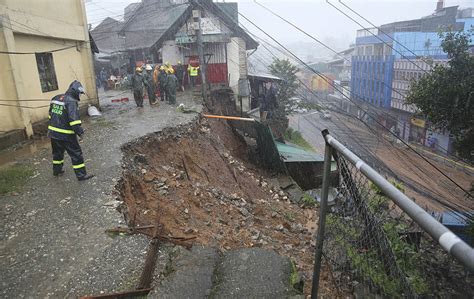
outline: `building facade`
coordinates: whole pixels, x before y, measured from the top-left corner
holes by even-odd
[[[5,147],[12,143],[31,136],[42,128],[48,117],[49,102],[53,96],[66,91],[70,83],[76,79],[82,82],[88,95],[80,102],[83,108],[89,103],[98,104],[93,66],[91,46],[86,18],[84,1],[78,0],[65,0],[61,1],[47,0],[38,1],[16,0],[0,0],[0,52],[0,78],[0,147]]]
[[[447,65],[449,60],[441,45],[442,40],[437,33],[441,30],[468,31],[474,25],[473,8],[460,9],[456,6],[443,8],[443,1],[438,1],[435,12],[431,15],[419,19],[386,24],[376,28],[358,30],[356,39],[355,55],[352,59],[351,90],[352,99],[362,101],[384,111],[381,115],[385,115],[382,122],[386,124],[403,139],[430,146],[444,153],[448,153],[451,147],[450,142],[449,132],[439,132],[435,130],[431,130],[423,118],[413,116],[418,112],[416,107],[406,103],[405,98],[412,82],[416,81],[438,64]],[[443,145],[433,145],[433,138],[437,141],[442,140]]]
[[[210,0],[201,0],[198,4],[193,1],[179,3],[175,0],[142,0],[142,2],[132,4],[133,11],[128,6],[125,10],[125,18],[123,22],[108,18],[91,31],[100,51],[108,54],[113,67],[121,67],[121,73],[131,72],[135,66],[140,66],[145,63],[156,64],[170,63],[175,66],[180,62],[186,67],[189,63],[202,64],[199,59],[196,36],[196,30],[200,27],[193,14],[200,13],[204,58],[206,65],[206,77],[209,84],[223,84],[232,88],[235,95],[240,95],[239,83],[247,79],[247,51],[256,49],[258,45],[256,41],[238,25],[238,8],[237,3],[215,3]],[[247,94],[243,109],[250,109],[250,101]],[[141,18],[145,13],[150,18]]]

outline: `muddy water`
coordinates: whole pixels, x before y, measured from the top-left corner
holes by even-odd
[[[1,151],[0,152],[0,169],[13,165],[18,162],[21,162],[22,160],[43,149],[46,149],[50,147],[50,143],[49,138],[45,138],[37,139],[25,142],[26,143]]]

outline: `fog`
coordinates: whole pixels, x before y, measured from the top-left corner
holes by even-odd
[[[355,41],[356,30],[361,28],[323,0],[298,0],[294,1],[282,0],[261,0],[260,2],[278,14],[294,23],[335,50],[343,50]],[[248,0],[226,1],[221,0],[218,2],[239,2],[239,12],[281,42],[289,47],[305,60],[316,61],[333,56],[331,52],[326,50],[306,36],[273,15],[252,1]],[[377,25],[392,22],[419,18],[433,13],[435,9],[437,0],[381,0],[373,1],[345,0],[344,3]],[[135,3],[138,1],[126,0],[86,0],[88,21],[93,27],[99,24],[105,17],[122,18],[124,7],[131,3]],[[445,7],[458,5],[462,7],[472,7],[472,1],[464,0],[446,0]],[[260,31],[241,17],[239,21],[250,31],[260,37],[268,38]],[[337,0],[331,0],[332,4],[350,13]],[[367,22],[358,19],[364,26],[371,27]]]

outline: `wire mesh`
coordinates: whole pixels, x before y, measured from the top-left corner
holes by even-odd
[[[387,200],[376,186],[371,183],[364,175],[357,171],[356,167],[343,157],[337,157],[340,180],[337,199],[331,209],[331,213],[327,215],[326,230],[323,252],[331,267],[336,285],[346,291],[352,291],[356,287],[367,295],[376,293],[389,296],[416,297],[417,293],[409,281],[414,277],[407,276],[399,261],[404,256],[396,256],[403,251],[409,253],[414,252],[415,247],[408,243],[401,244],[399,235],[395,232],[401,224],[393,221],[392,212]],[[404,247],[394,250],[394,245]],[[419,275],[416,272],[413,276]]]
[[[330,207],[326,219],[326,230],[323,246],[323,256],[330,269],[333,283],[341,293],[351,293],[363,298],[378,295],[385,297],[403,297],[412,298],[430,296],[440,297],[457,295],[470,297],[473,293],[473,276],[469,273],[451,257],[446,254],[438,245],[425,235],[419,227],[399,210],[387,196],[349,161],[340,155],[335,155],[339,173],[339,181],[336,198]],[[395,186],[403,191],[403,185],[393,182]]]
[[[416,298],[420,297],[455,298],[474,298],[474,276],[415,223],[410,217],[403,213],[383,191],[362,173],[357,167],[333,148],[333,155],[337,163],[338,181],[335,186],[337,190],[335,199],[330,201],[326,217],[326,228],[323,245],[323,257],[330,274],[330,278],[340,294],[352,294],[360,298]],[[405,192],[405,186],[394,180],[388,179],[400,192]],[[473,234],[474,222],[471,229],[462,234]]]

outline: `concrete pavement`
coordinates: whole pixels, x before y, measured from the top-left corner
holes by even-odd
[[[74,177],[69,158],[65,159],[65,175],[58,178],[52,177],[50,149],[49,145],[30,156],[23,157],[18,163],[35,167],[35,174],[18,194],[0,196],[0,214],[2,218],[0,225],[0,265],[1,271],[0,296],[7,298],[43,298],[74,297],[87,294],[131,289],[138,280],[143,263],[148,241],[142,236],[123,237],[123,236],[112,237],[103,232],[109,228],[124,225],[122,215],[115,210],[117,203],[115,199],[114,188],[121,174],[121,145],[134,139],[170,126],[190,122],[197,114],[179,114],[174,107],[161,103],[159,107],[150,107],[145,99],[145,108],[137,109],[129,92],[112,91],[101,95],[101,104],[104,117],[93,119],[84,116],[85,137],[82,145],[88,172],[93,173],[97,176],[86,182],[78,182]],[[182,102],[199,110],[201,106],[194,103],[191,98],[191,93],[178,97],[178,104]],[[129,97],[129,102],[114,103],[111,99]]]

